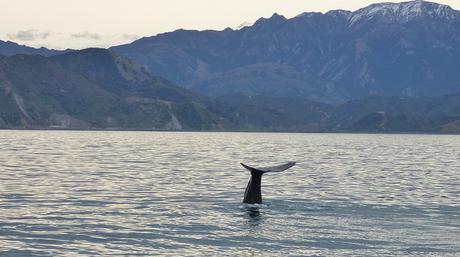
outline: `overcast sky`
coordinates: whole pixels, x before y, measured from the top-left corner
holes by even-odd
[[[37,47],[43,46],[57,49],[68,48],[103,47],[130,42],[142,36],[149,36],[181,28],[190,29],[215,29],[220,30],[228,27],[235,28],[245,22],[253,22],[261,17],[269,17],[275,12],[289,18],[307,11],[314,11],[323,12],[334,9],[356,10],[369,4],[379,2],[374,0],[248,0],[0,0],[0,39],[14,41],[19,43]],[[440,0],[436,2],[450,5],[455,9],[460,10],[460,0]]]

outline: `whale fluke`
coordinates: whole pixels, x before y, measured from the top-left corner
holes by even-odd
[[[281,172],[286,170],[292,167],[297,163],[295,162],[288,162],[288,163],[276,166],[266,167],[256,168],[246,165],[243,163],[240,164],[245,168],[250,171],[256,170],[262,172],[262,173],[273,172]]]
[[[269,172],[281,172],[286,170],[294,166],[297,162],[288,162],[288,163],[276,166],[268,167],[255,168],[241,163],[242,166],[251,172],[251,177],[248,183],[245,193],[243,203],[254,204],[262,204],[261,183],[261,179],[263,174]]]

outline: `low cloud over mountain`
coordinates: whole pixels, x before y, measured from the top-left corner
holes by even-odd
[[[29,41],[42,40],[47,38],[51,36],[53,34],[50,32],[42,32],[34,29],[30,29],[28,30],[21,30],[15,33],[8,33],[7,36],[9,39],[17,41]]]

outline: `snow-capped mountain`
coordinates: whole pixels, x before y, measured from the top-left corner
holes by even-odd
[[[350,25],[360,22],[367,22],[375,19],[386,22],[406,22],[421,19],[433,18],[437,19],[456,20],[460,19],[460,12],[453,9],[449,6],[425,1],[419,0],[400,3],[383,3],[373,4],[367,7],[358,10],[349,14],[348,17]]]
[[[167,78],[177,84],[208,95],[224,95],[230,93],[241,93],[275,96],[301,96],[316,100],[335,102],[372,95],[432,96],[460,92],[460,12],[445,5],[423,1],[408,1],[410,2],[374,4],[353,12],[341,10],[336,10],[325,13],[308,12],[289,19],[275,13],[271,18],[261,18],[252,25],[236,30],[228,29],[221,31],[192,31],[180,30],[142,39],[113,49],[141,63],[154,73]]]

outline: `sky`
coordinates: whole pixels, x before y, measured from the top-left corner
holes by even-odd
[[[45,47],[57,49],[63,49],[67,48],[78,49],[89,47],[105,47],[127,43],[144,36],[151,36],[160,33],[172,31],[180,28],[201,30],[208,29],[222,30],[228,27],[236,28],[241,24],[247,22],[251,23],[262,17],[268,18],[275,12],[289,18],[293,17],[303,12],[323,12],[336,9],[355,10],[380,1],[365,0],[224,0],[58,0],[0,0],[0,40],[8,40],[35,47]],[[436,2],[449,5],[455,9],[460,10],[460,0],[437,0]]]

